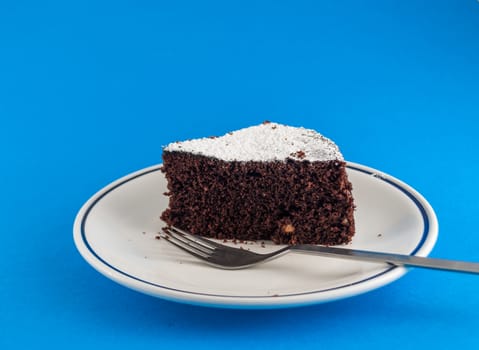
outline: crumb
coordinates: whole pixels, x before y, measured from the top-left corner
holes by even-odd
[[[210,139],[215,139],[219,137],[216,136],[209,136]]]
[[[261,243],[261,247],[264,248],[265,248],[265,243],[263,240]]]
[[[376,235],[378,236],[376,237],[382,237],[382,234],[380,233]]]
[[[273,294],[272,297],[279,297],[279,295],[277,294]]]
[[[143,230],[142,234],[146,234],[145,230],[144,232]]]
[[[262,124],[264,125],[272,123],[268,120],[264,120],[266,121],[262,121],[264,122]]]
[[[272,130],[273,128],[273,130],[277,128],[276,124],[275,126],[274,124],[271,128]]]
[[[227,239],[223,239],[223,243],[228,243],[228,240]]]
[[[284,232],[284,233],[289,234],[293,233],[295,231],[295,227],[291,224],[287,224],[285,225],[280,229]]]
[[[162,237],[158,235],[156,236],[155,237],[156,240],[160,240],[161,238]]]
[[[237,244],[237,240],[235,239],[233,239],[232,242],[236,245]]]
[[[304,159],[306,157],[306,153],[304,151],[300,150],[296,152],[289,154],[293,157],[295,157],[299,159]]]

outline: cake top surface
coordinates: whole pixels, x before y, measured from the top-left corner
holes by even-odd
[[[294,127],[271,122],[265,122],[261,124],[230,132],[220,137],[209,137],[171,143],[164,148],[165,151],[186,152],[215,158],[227,161],[283,161],[289,158],[297,160],[310,161],[320,161],[343,160],[343,156],[335,143],[314,130],[301,127]]]

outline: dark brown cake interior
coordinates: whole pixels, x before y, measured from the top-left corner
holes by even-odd
[[[160,216],[166,223],[203,236],[221,239],[254,240],[271,240],[276,243],[289,244],[305,243],[331,245],[348,243],[354,234],[354,209],[351,187],[346,175],[345,161],[311,161],[289,159],[285,161],[251,162],[226,161],[185,152],[163,151],[163,171],[166,175],[170,199],[169,208]]]

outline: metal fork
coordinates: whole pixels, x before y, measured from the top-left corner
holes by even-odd
[[[296,252],[314,254],[323,256],[373,262],[386,263],[398,266],[408,266],[478,274],[479,272],[479,263],[466,262],[397,254],[343,248],[312,245],[303,245],[286,246],[270,253],[263,254],[257,253],[241,248],[235,248],[224,245],[196,235],[193,235],[175,227],[169,227],[164,229],[165,233],[161,236],[175,246],[200,259],[213,266],[224,269],[241,269],[253,266],[260,263],[277,258],[288,252]]]

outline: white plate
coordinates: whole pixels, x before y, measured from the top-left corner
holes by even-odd
[[[156,239],[164,224],[158,217],[168,204],[168,199],[164,194],[167,182],[158,165],[135,172],[116,181],[101,190],[86,202],[77,215],[74,226],[74,240],[79,251],[88,263],[105,276],[122,285],[147,294],[176,301],[207,306],[235,308],[279,308],[319,303],[348,297],[366,292],[387,284],[401,277],[408,271],[404,268],[375,263],[361,262],[291,253],[279,259],[245,270],[223,270],[210,267],[172,246],[166,241]],[[426,256],[432,249],[437,239],[438,225],[435,213],[426,200],[412,188],[399,180],[370,168],[358,164],[348,163],[348,176],[353,185],[353,194],[357,208],[355,212],[356,224],[356,234],[350,247],[360,249]],[[248,248],[262,252],[278,249],[277,245],[269,244],[262,248],[259,242],[248,244]]]

